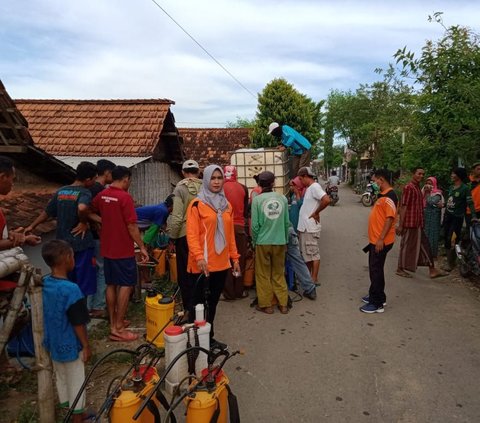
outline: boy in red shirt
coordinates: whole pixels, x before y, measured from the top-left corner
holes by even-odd
[[[143,262],[148,261],[148,254],[142,241],[137,224],[137,218],[132,197],[127,193],[131,180],[131,173],[129,169],[123,166],[116,166],[112,172],[113,183],[106,189],[100,192],[94,199],[92,203],[93,209],[99,213],[101,218],[92,217],[102,223],[100,235],[101,254],[104,258],[104,270],[107,287],[106,294],[107,305],[110,321],[110,340],[126,342],[137,340],[138,335],[126,330],[124,320],[130,296],[133,289],[137,282],[137,273],[134,246],[134,242],[139,246]]]

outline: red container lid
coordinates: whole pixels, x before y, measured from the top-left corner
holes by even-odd
[[[219,383],[223,376],[223,369],[220,369],[217,367],[212,370],[212,374],[214,375],[216,384],[217,383]],[[208,369],[206,368],[201,371],[202,379],[206,378],[206,377],[208,374]]]
[[[171,326],[166,329],[165,329],[164,333],[169,336],[177,336],[182,334],[183,332],[183,330],[181,326],[178,326],[175,325]]]

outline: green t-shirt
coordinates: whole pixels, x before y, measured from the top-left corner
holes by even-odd
[[[462,183],[459,187],[451,186],[448,192],[446,206],[446,212],[452,214],[457,217],[464,217],[466,212],[467,204],[472,210],[473,205],[473,201],[471,195],[470,189],[466,184]]]
[[[269,192],[258,195],[253,199],[251,211],[252,221],[252,240],[254,245],[286,245],[288,241],[288,237],[289,219],[287,198],[275,192]]]

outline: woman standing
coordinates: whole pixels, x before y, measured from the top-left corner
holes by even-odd
[[[223,189],[224,181],[224,174],[221,167],[217,165],[210,165],[205,168],[204,173],[203,183],[197,198],[192,201],[187,210],[187,223],[186,227],[189,250],[189,255],[187,268],[193,293],[193,305],[205,303],[205,291],[209,291],[207,301],[207,320],[212,326],[210,334],[212,348],[226,348],[225,344],[220,343],[213,338],[214,334],[213,324],[219,299],[225,283],[227,273],[231,267],[230,260],[232,260],[234,274],[240,274],[239,257],[235,242],[233,211],[225,196]],[[193,306],[189,311],[189,319],[192,323],[194,319]]]
[[[437,185],[437,180],[434,176],[427,178],[427,179],[422,191],[424,198],[424,211],[425,231],[431,247],[432,255],[435,260],[438,256],[438,249],[441,226],[441,210],[444,206],[444,201],[442,192]]]
[[[468,180],[465,168],[458,167],[451,172],[451,179],[453,183],[448,192],[446,207],[443,223],[445,234],[445,246],[447,262],[443,269],[449,271],[455,266],[456,253],[451,243],[453,234],[455,234],[455,244],[459,243],[461,239],[461,234],[463,223],[465,217],[467,205],[470,207],[470,210],[474,210],[473,202],[470,189],[464,182]],[[474,213],[471,216],[476,217]]]

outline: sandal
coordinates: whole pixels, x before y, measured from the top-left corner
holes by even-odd
[[[261,307],[257,305],[256,305],[255,309],[258,311],[268,314],[273,314],[274,312],[273,308],[271,306],[267,307]]]
[[[431,279],[433,279],[447,276],[450,274],[447,272],[443,272],[445,271],[438,270],[435,274],[431,275],[430,276]]]
[[[278,305],[278,308],[281,314],[288,314],[289,311],[288,306],[286,306]]]
[[[407,278],[411,278],[414,277],[410,274],[404,271],[398,271],[397,269],[396,274],[396,275]]]
[[[116,334],[111,333],[109,336],[109,340],[111,341],[118,342],[130,342],[134,341],[138,339],[138,335],[132,332],[128,331],[123,331],[123,332]]]

